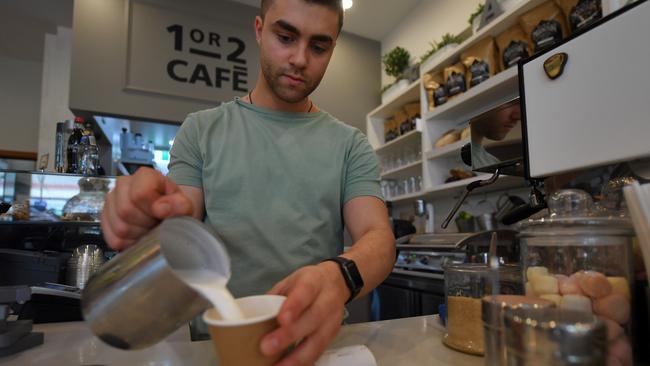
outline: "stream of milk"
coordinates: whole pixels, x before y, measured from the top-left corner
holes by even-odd
[[[226,286],[227,280],[222,278],[217,274],[211,271],[199,270],[178,270],[174,272],[186,283],[193,288],[212,303],[223,320],[240,320],[245,317],[236,302],[234,298]]]

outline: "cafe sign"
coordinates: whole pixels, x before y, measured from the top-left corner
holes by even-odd
[[[258,51],[251,19],[249,28],[199,15],[166,8],[143,1],[131,0],[129,6],[127,72],[126,89],[155,93],[214,102],[231,100],[235,96],[241,96],[253,88],[258,72]]]

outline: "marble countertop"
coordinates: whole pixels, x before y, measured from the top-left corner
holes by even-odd
[[[0,358],[0,364],[21,366],[36,365],[66,366],[75,365],[191,365],[195,366],[210,365],[218,365],[212,345],[209,341],[189,342],[189,327],[183,327],[163,341],[147,349],[136,351],[124,351],[112,348],[93,336],[83,322],[37,324],[33,330],[45,333],[45,344],[12,356]],[[329,347],[334,348],[363,344],[369,348],[380,366],[420,365],[429,364],[433,365],[476,366],[483,365],[484,358],[465,354],[446,348],[441,341],[444,331],[436,316],[417,317],[355,324],[343,326],[339,334]]]

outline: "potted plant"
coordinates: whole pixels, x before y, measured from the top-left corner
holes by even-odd
[[[428,51],[420,57],[420,62],[418,63],[422,64],[426,61],[437,51],[438,47],[436,42],[429,42],[430,47]]]
[[[410,53],[405,49],[398,46],[382,57],[382,62],[384,66],[384,70],[388,76],[394,77],[397,81],[382,88],[382,103],[396,95],[404,88],[408,87],[409,83],[408,79],[405,78],[405,73],[409,67],[410,57]]]
[[[482,14],[484,10],[485,6],[483,3],[480,3],[475,10],[470,16],[468,20],[468,21],[472,28],[473,34],[477,33],[478,30],[480,26],[481,18]]]
[[[438,62],[440,56],[444,55],[447,51],[458,46],[462,42],[462,38],[460,36],[449,33],[445,33],[439,42],[430,42],[431,48],[425,54],[421,56],[420,60],[421,70],[430,70],[430,64]]]

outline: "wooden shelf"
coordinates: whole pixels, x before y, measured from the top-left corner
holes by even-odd
[[[463,146],[471,141],[469,138],[463,139],[448,145],[441,148],[436,148],[426,153],[426,159],[430,160],[432,159],[443,158],[455,155],[460,156],[460,151]]]
[[[408,103],[413,102],[420,101],[420,78],[413,82],[401,93],[393,98],[392,98],[376,108],[367,115],[368,118],[379,118],[384,119],[392,117],[394,112],[399,108]]]
[[[36,161],[38,157],[36,152],[17,151],[9,150],[0,150],[0,158],[16,159],[21,160],[31,160]]]
[[[393,151],[399,149],[400,146],[410,145],[414,143],[421,143],[421,131],[416,129],[409,132],[394,139],[375,149],[376,153],[387,153],[387,151]]]
[[[467,185],[472,182],[478,180],[488,179],[491,176],[487,174],[479,174],[478,176],[449,183],[437,185],[422,192],[398,196],[398,197],[387,199],[390,202],[402,204],[419,199],[428,199],[447,198],[456,196],[462,193]],[[474,191],[470,195],[487,193],[497,191],[514,188],[522,188],[526,186],[523,178],[519,177],[505,176],[501,176],[496,182],[491,185],[479,188]]]
[[[385,199],[389,202],[398,203],[404,203],[416,200],[417,199],[422,199],[424,194],[423,190],[415,193],[401,195],[396,197]]]
[[[388,171],[381,173],[381,179],[399,179],[416,175],[422,175],[422,160],[418,160],[413,162],[395,169],[392,169]]]
[[[466,185],[474,181],[487,179],[492,175],[486,174],[479,174],[478,176],[454,182],[442,184],[434,187],[427,191],[424,195],[428,198],[433,198],[446,197],[459,194],[465,190]],[[514,188],[522,188],[526,186],[524,178],[509,176],[501,176],[496,182],[490,185],[476,189],[473,193],[484,193]]]
[[[437,120],[446,120],[463,121],[487,111],[505,102],[515,98],[519,95],[518,84],[518,72],[517,68],[513,67],[494,76],[482,83],[455,97],[446,103],[424,114],[423,118],[426,122]]]

